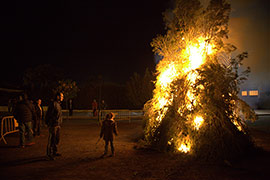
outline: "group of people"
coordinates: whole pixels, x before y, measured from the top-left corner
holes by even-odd
[[[107,109],[107,105],[103,99],[101,102],[99,107],[98,104],[95,98],[92,103],[93,118],[94,116],[95,118],[98,114],[99,109],[100,111],[102,113],[102,110],[106,110]],[[101,113],[101,116],[103,115]]]
[[[24,96],[20,96],[19,102],[17,104],[13,112],[13,114],[19,125],[20,143],[20,147],[24,148],[25,146],[26,145],[32,145],[34,144],[33,139],[34,136],[40,136],[40,132],[42,120],[44,116],[44,112],[42,107],[41,104],[41,99],[37,99],[34,103],[32,101],[28,100],[28,98],[27,94],[22,95]],[[26,133],[28,136],[28,141],[30,141],[26,144],[25,137]]]
[[[39,98],[36,102],[35,105],[29,100],[26,94],[24,94],[23,98],[18,104],[14,112],[14,116],[17,121],[19,125],[20,143],[20,147],[24,148],[26,144],[29,146],[35,144],[33,140],[33,136],[40,136],[40,126],[42,119],[44,116],[44,112],[41,106],[41,101]],[[61,102],[63,101],[64,97],[63,93],[57,92],[53,100],[49,105],[46,113],[45,120],[45,124],[47,125],[49,133],[48,139],[47,150],[47,156],[49,160],[54,160],[54,158],[62,155],[58,151],[58,146],[60,139],[60,131],[63,120],[62,119],[62,113]],[[105,119],[102,123],[100,134],[100,138],[102,138],[105,142],[105,148],[104,153],[102,157],[106,156],[108,152],[108,146],[110,143],[111,151],[111,156],[115,155],[113,140],[114,138],[114,134],[118,136],[117,125],[114,119],[114,113],[108,113]],[[25,135],[28,134],[28,144],[25,143]]]

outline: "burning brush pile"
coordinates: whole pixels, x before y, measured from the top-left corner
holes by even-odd
[[[239,89],[239,85],[246,77],[249,72],[249,68],[239,73],[239,68],[242,64],[242,60],[247,57],[247,53],[243,53],[231,59],[231,54],[236,48],[232,45],[223,41],[227,39],[230,5],[224,0],[211,0],[207,8],[202,7],[199,0],[176,0],[174,9],[165,11],[164,16],[167,32],[164,36],[159,36],[153,40],[152,45],[155,53],[163,58],[156,66],[157,76],[153,93],[153,98],[146,103],[144,108],[146,124],[145,127],[145,141],[151,146],[163,151],[168,151],[185,153],[208,159],[230,159],[243,154],[254,147],[245,125],[244,120],[255,120],[255,114],[245,102],[241,101],[238,97]]]

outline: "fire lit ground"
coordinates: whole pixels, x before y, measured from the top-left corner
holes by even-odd
[[[270,116],[260,116],[258,121],[254,124],[249,122],[252,137],[256,144],[265,150],[244,159],[231,162],[225,160],[224,163],[209,163],[202,161],[189,159],[189,157],[180,155],[175,156],[168,153],[161,153],[156,151],[136,148],[138,145],[137,140],[143,135],[142,120],[135,120],[130,123],[122,121],[118,122],[119,136],[115,139],[116,157],[99,158],[103,151],[103,141],[96,146],[99,133],[99,128],[95,120],[83,119],[64,120],[62,132],[62,138],[60,144],[60,151],[63,155],[54,161],[47,161],[45,156],[48,133],[44,127],[42,130],[42,136],[35,139],[36,144],[30,147],[23,149],[17,148],[18,142],[18,133],[6,136],[7,145],[0,141],[0,177],[2,180],[19,179],[82,179],[161,179],[250,179],[269,179],[270,161]]]

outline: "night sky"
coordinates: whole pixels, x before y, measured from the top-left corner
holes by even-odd
[[[89,76],[103,75],[103,77],[115,82],[124,82],[130,78],[134,72],[143,73],[147,67],[153,68],[155,64],[150,41],[158,34],[163,33],[164,29],[162,18],[162,13],[168,6],[168,1],[145,0],[127,1],[83,1],[71,0],[69,1],[13,1],[1,2],[1,47],[1,59],[6,65],[2,68],[1,77],[10,71],[13,71],[2,81],[17,81],[21,79],[24,71],[29,67],[34,67],[40,64],[50,64],[62,68],[68,76],[75,80],[79,81],[83,80]]]
[[[128,80],[134,72],[143,73],[148,66],[152,70],[155,65],[153,53],[150,43],[157,34],[162,34],[165,32],[162,18],[162,12],[170,6],[170,0],[160,0],[112,1],[80,1],[76,0],[62,1],[5,1],[1,2],[1,26],[0,30],[1,36],[1,85],[18,83],[21,79],[24,71],[29,67],[35,67],[40,64],[50,64],[63,69],[68,77],[78,81],[83,81],[89,76],[94,76],[101,75],[108,80],[122,83]],[[256,75],[261,77],[270,76],[269,71],[269,48],[270,37],[269,30],[269,4],[268,0],[231,0],[232,6],[232,14],[230,22],[230,37],[234,44],[239,48],[239,52],[248,51],[250,55],[246,63]],[[204,4],[209,0],[201,0]]]

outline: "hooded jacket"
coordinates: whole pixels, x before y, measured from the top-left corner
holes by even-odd
[[[117,125],[115,121],[110,119],[107,119],[103,121],[102,124],[100,135],[100,138],[104,137],[102,138],[106,141],[112,141],[114,139],[113,134],[113,132],[116,136],[117,134],[118,136]]]

